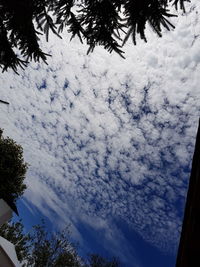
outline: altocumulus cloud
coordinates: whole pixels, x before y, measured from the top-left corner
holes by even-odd
[[[115,231],[110,224],[109,217],[123,219],[147,241],[163,250],[172,251],[176,248],[180,231],[184,203],[199,114],[199,105],[200,99],[199,88],[200,56],[199,20],[200,4],[196,0],[189,6],[187,14],[176,19],[176,29],[171,33],[166,32],[160,40],[149,31],[148,36],[149,42],[145,44],[138,40],[138,45],[126,44],[126,61],[113,54],[109,55],[102,48],[97,48],[93,54],[86,56],[86,47],[75,40],[68,44],[68,35],[61,41],[52,36],[48,44],[43,44],[44,49],[53,55],[48,61],[49,65],[41,64],[32,64],[18,76],[10,72],[1,74],[1,98],[10,102],[9,108],[1,107],[1,125],[7,134],[23,145],[26,160],[31,164],[27,178],[28,189],[25,195],[26,200],[32,203],[53,221],[56,213],[59,220],[70,220],[77,235],[76,224],[81,221],[86,221],[95,228],[104,228],[107,232],[107,240],[112,239],[109,235],[109,231]],[[118,230],[119,239],[124,240]]]

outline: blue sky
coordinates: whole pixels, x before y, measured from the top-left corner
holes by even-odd
[[[44,217],[48,220],[48,228],[55,227],[61,229],[67,224],[71,224],[72,238],[80,243],[81,254],[91,251],[101,253],[106,256],[111,255],[118,256],[126,267],[169,267],[174,266],[181,227],[184,205],[200,111],[199,73],[200,69],[199,18],[200,4],[194,0],[186,15],[173,19],[177,29],[171,32],[163,32],[163,38],[159,38],[147,28],[148,44],[138,40],[137,46],[133,46],[130,41],[125,47],[125,60],[114,54],[110,55],[101,48],[96,48],[93,54],[86,55],[87,47],[74,40],[70,43],[68,33],[61,41],[52,35],[48,43],[41,41],[44,51],[52,55],[47,64],[32,64],[24,71],[19,71],[19,77],[11,71],[1,74],[1,99],[10,102],[9,107],[0,105],[0,122],[5,134],[11,137],[23,146],[25,160],[30,164],[26,180],[28,188],[19,204],[19,210],[27,229]]]

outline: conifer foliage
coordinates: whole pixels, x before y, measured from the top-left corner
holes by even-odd
[[[114,51],[123,57],[122,47],[130,36],[136,45],[136,35],[139,34],[142,39],[146,41],[145,30],[147,22],[160,37],[163,28],[169,30],[174,27],[168,19],[174,15],[169,13],[169,5],[173,4],[177,10],[178,6],[185,12],[184,3],[190,0],[17,0],[0,0],[0,66],[4,72],[11,67],[16,73],[19,66],[25,68],[29,61],[33,60],[37,62],[41,60],[47,62],[47,54],[41,50],[39,42],[39,36],[45,34],[47,42],[50,30],[59,37],[64,28],[67,28],[72,38],[78,36],[81,42],[86,41],[89,47],[88,52],[92,52],[97,45],[100,45],[110,52]]]

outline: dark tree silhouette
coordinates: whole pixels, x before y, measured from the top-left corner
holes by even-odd
[[[14,244],[18,259],[21,262],[26,259],[28,258],[31,245],[30,246],[31,237],[29,233],[27,234],[25,233],[23,224],[22,224],[21,220],[17,222],[11,222],[3,224],[0,228],[0,235]]]
[[[12,222],[4,224],[0,229],[0,236],[4,237],[15,245],[16,252],[18,257],[18,259],[23,267],[37,266],[38,267],[105,267],[120,267],[119,261],[114,258],[111,260],[102,257],[96,254],[89,255],[87,259],[84,259],[78,255],[77,247],[72,244],[70,240],[69,228],[67,226],[63,231],[53,232],[49,232],[49,229],[47,229],[44,222],[38,225],[34,226],[29,232],[30,233],[25,233],[23,224],[20,220],[19,222]]]
[[[26,185],[22,182],[24,181],[27,168],[27,164],[24,162],[23,155],[23,151],[22,147],[15,142],[15,141],[10,138],[4,138],[2,135],[3,132],[0,128],[0,198],[2,198],[10,205],[15,202],[16,199],[21,196],[26,188]]]
[[[84,266],[85,267],[120,267],[120,264],[118,260],[114,258],[111,260],[110,261],[104,258],[99,255],[95,254],[90,254],[89,256],[88,263],[89,261],[88,265]]]
[[[78,36],[81,42],[86,41],[89,47],[88,52],[92,52],[97,45],[101,45],[110,52],[114,51],[123,57],[122,45],[131,37],[136,45],[136,35],[139,34],[142,39],[146,42],[145,29],[147,22],[151,26],[158,36],[162,35],[162,28],[169,30],[174,28],[168,18],[175,16],[169,13],[169,4],[173,4],[177,10],[178,6],[185,12],[184,3],[190,0],[78,0],[80,1],[71,0],[0,0],[0,66],[4,71],[11,67],[16,73],[18,67],[24,68],[30,60],[47,62],[47,54],[42,51],[39,44],[39,36],[44,33],[48,42],[49,30],[59,36],[66,26],[72,38]]]

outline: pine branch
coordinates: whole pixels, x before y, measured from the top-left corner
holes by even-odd
[[[145,33],[147,23],[160,38],[162,35],[162,29],[172,30],[175,26],[170,22],[170,18],[176,16],[168,12],[168,5],[171,1],[177,10],[179,6],[185,13],[185,3],[190,0],[81,0],[77,1],[73,0],[0,0],[0,66],[4,72],[11,68],[17,73],[17,69],[20,67],[24,69],[31,60],[38,62],[41,60],[47,63],[47,58],[48,54],[44,53],[40,47],[39,36],[45,34],[47,42],[49,39],[49,32],[51,31],[60,38],[60,34],[66,27],[72,38],[78,37],[81,43],[85,39],[89,47],[88,53],[93,51],[96,46],[102,46],[110,53],[114,51],[124,58],[122,47],[131,36],[134,44],[136,44],[136,37],[138,34],[142,40],[147,41]],[[17,49],[21,55],[18,57],[15,51]],[[20,56],[25,58],[25,60],[20,59]]]

